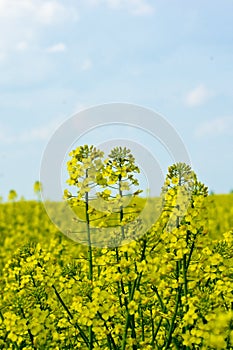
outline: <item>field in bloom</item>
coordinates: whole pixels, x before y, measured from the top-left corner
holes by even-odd
[[[92,247],[91,278],[90,277],[90,252],[87,246],[71,241],[58,230],[47,216],[42,203],[35,201],[16,201],[0,204],[0,349],[120,349],[143,349],[147,350],[160,349],[233,349],[233,194],[207,196],[205,187],[196,181],[194,184],[189,206],[182,219],[174,209],[174,200],[177,205],[177,182],[168,178],[166,184],[163,211],[152,227],[142,236],[120,247],[106,248]],[[154,213],[152,205],[147,213],[148,218],[153,218]],[[169,230],[168,220],[175,222]]]

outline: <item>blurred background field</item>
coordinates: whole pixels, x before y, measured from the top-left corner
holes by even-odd
[[[8,260],[15,251],[26,243],[31,240],[40,243],[43,247],[47,247],[50,241],[56,237],[57,237],[65,243],[71,256],[77,253],[77,243],[72,242],[63,234],[59,230],[51,221],[44,208],[43,203],[35,201],[18,200],[20,201],[1,203],[0,206],[0,263],[2,268],[7,260]],[[208,227],[211,237],[220,239],[225,232],[233,229],[233,194],[214,194],[206,197],[206,203],[208,222],[206,222],[206,227]],[[152,207],[146,215],[150,218],[154,215]],[[138,204],[139,212],[143,207],[145,199],[141,199],[142,203]],[[79,215],[80,219],[84,219],[84,211],[79,209]],[[78,249],[85,250],[85,246],[82,246]]]

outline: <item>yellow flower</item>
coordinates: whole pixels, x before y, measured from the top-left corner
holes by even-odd
[[[128,307],[130,315],[132,315],[138,310],[138,306],[136,302],[133,300],[129,302]]]
[[[172,178],[172,182],[175,186],[176,185],[179,183],[179,179],[177,178]]]

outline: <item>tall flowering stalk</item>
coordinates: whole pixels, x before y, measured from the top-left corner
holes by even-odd
[[[130,221],[134,219],[133,212],[132,207],[126,206],[127,209],[124,210],[124,199],[128,197],[129,191],[133,192],[134,197],[139,195],[143,191],[139,190],[132,191],[134,187],[140,185],[134,174],[140,172],[139,168],[135,163],[135,159],[129,149],[120,147],[115,147],[110,153],[106,162],[107,184],[113,189],[117,203],[117,212],[119,216],[119,224],[121,228],[121,239],[123,242],[126,238],[125,226],[130,223]],[[134,343],[136,336],[134,315],[130,313],[129,305],[133,302],[135,287],[129,279],[127,284],[128,296],[126,296],[126,287],[122,279],[118,283],[118,295],[120,295],[120,288],[124,298],[124,305],[126,309],[126,317],[124,330],[122,338],[121,350],[125,350],[127,343],[127,339],[128,329],[131,328],[131,335]],[[116,262],[120,265],[121,261],[117,246],[115,249],[116,253]],[[128,251],[124,251],[124,258],[128,266],[129,260]],[[127,266],[126,269],[126,273],[129,274],[131,269]],[[136,344],[133,343],[131,348],[136,349]],[[119,266],[118,271],[121,275],[121,269]]]
[[[84,202],[85,210],[85,216],[87,237],[88,251],[88,259],[89,271],[88,278],[92,284],[93,282],[93,259],[92,244],[91,229],[90,206],[89,208],[90,199],[89,194],[91,190],[97,186],[96,179],[98,172],[102,166],[101,158],[103,157],[103,152],[97,149],[93,146],[84,145],[79,147],[71,152],[70,153],[71,160],[67,164],[67,168],[70,177],[67,183],[72,186],[75,186],[79,188],[76,195],[72,195],[71,193],[66,190],[64,194],[65,198],[71,201],[71,205],[77,205]],[[93,349],[93,335],[92,324],[89,327],[89,350]],[[92,295],[90,295],[90,299],[92,302]]]
[[[177,319],[184,317],[184,313],[189,311],[188,297],[190,296],[191,292],[189,285],[188,277],[190,264],[192,260],[195,249],[197,239],[203,234],[203,200],[208,195],[208,191],[207,187],[197,180],[196,174],[192,171],[190,166],[183,163],[178,163],[169,167],[165,183],[162,190],[164,202],[164,208],[160,222],[164,224],[163,228],[162,237],[164,242],[164,246],[171,262],[173,260],[175,264],[173,269],[175,296],[173,303],[173,311],[170,316],[171,319],[168,325],[167,332],[167,336],[164,345],[164,350],[169,349],[172,341],[173,335],[175,331]],[[157,287],[152,287],[159,299],[161,301]],[[170,303],[170,296],[167,303]],[[186,325],[185,330],[188,329]]]

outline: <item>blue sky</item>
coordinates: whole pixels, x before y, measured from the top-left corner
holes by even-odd
[[[79,110],[104,103],[119,102],[131,103],[150,108],[160,113],[171,123],[183,140],[189,153],[193,166],[201,181],[205,182],[210,189],[218,193],[227,193],[233,186],[233,2],[229,0],[217,1],[196,1],[102,0],[0,0],[0,193],[5,199],[10,189],[14,188],[19,194],[29,198],[33,197],[33,182],[39,178],[40,164],[43,152],[56,127]]]

